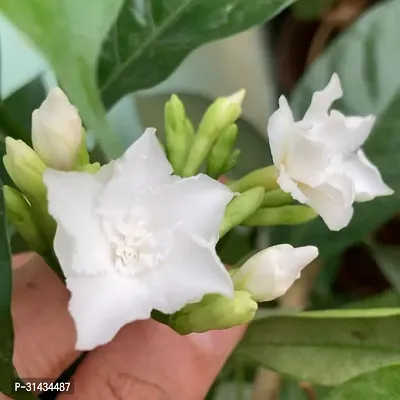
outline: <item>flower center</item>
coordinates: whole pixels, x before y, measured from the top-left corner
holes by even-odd
[[[111,240],[115,261],[116,268],[122,273],[127,274],[134,275],[144,270],[156,268],[169,254],[172,247],[172,232],[164,229],[160,229],[153,232],[150,229],[146,220],[139,216],[137,212],[131,211],[126,221],[122,221],[114,227],[114,235]]]

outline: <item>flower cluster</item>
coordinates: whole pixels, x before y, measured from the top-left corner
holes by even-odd
[[[218,178],[234,167],[240,152],[234,148],[238,131],[235,121],[240,115],[244,91],[216,100],[206,112],[196,132],[186,113],[185,108],[177,96],[172,96],[165,109],[166,145],[164,150],[151,127],[118,159],[102,166],[89,163],[82,124],[77,111],[59,88],[54,89],[40,108],[33,113],[32,135],[34,150],[22,142],[7,138],[4,165],[19,190],[5,187],[4,193],[9,217],[20,233],[36,252],[45,255],[51,242],[71,296],[69,310],[75,322],[77,334],[76,349],[89,350],[110,341],[125,324],[161,313],[163,321],[182,334],[230,327],[251,321],[258,307],[257,302],[269,301],[283,295],[300,275],[301,271],[319,255],[315,246],[294,248],[288,244],[273,246],[259,252],[241,266],[228,272],[216,253],[216,245],[221,237],[238,225],[260,226],[301,223],[320,215],[331,230],[343,229],[351,220],[353,201],[364,201],[393,193],[360,148],[370,133],[375,117],[346,117],[337,111],[328,112],[332,102],[342,95],[339,79],[335,74],[327,88],[314,94],[311,104],[302,121],[295,122],[286,99],[281,96],[279,109],[269,119],[268,132],[274,165],[251,173],[235,182],[222,183]],[[205,162],[207,174],[197,172]]]

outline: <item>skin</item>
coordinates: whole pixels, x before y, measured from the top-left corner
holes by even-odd
[[[180,336],[171,329],[152,320],[133,322],[124,327],[117,335],[112,342],[97,348],[88,354],[76,371],[72,379],[74,390],[73,394],[58,395],[57,399],[74,400],[82,399],[117,400],[143,399],[158,400],[170,399],[177,400],[202,400],[227,358],[243,334],[245,327],[237,327],[226,330]],[[21,377],[55,379],[81,354],[74,349],[75,337],[75,328],[67,309],[69,293],[53,272],[37,255],[26,254],[13,257],[14,277],[12,308],[15,332],[15,341],[14,364]],[[0,400],[9,398],[0,394]]]

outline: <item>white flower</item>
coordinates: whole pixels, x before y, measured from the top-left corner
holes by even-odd
[[[302,121],[295,122],[286,98],[282,96],[279,100],[279,109],[269,118],[268,133],[273,161],[279,172],[278,183],[284,191],[291,194],[293,198],[312,207],[323,219],[331,230],[339,230],[348,225],[353,213],[353,201],[367,201],[379,196],[391,195],[393,191],[384,183],[378,170],[366,157],[360,148],[369,135],[375,120],[372,115],[365,117],[347,117],[335,110],[328,112],[333,102],[342,96],[342,91],[339,78],[335,73],[326,88],[321,91],[314,93],[311,104]]]
[[[58,223],[54,247],[66,278],[66,284],[72,296],[68,307],[77,327],[77,349],[88,350],[110,341],[122,326],[132,321],[149,318],[153,309],[169,314],[176,312],[188,303],[197,301],[208,293],[218,293],[229,297],[233,296],[233,287],[230,277],[214,250],[226,206],[234,194],[224,185],[202,174],[184,179],[171,175],[173,171],[155,135],[155,129],[148,129],[126,152],[120,159],[105,166],[95,175],[81,172],[64,172],[49,170],[45,172],[44,180],[48,189],[49,211]]]
[[[61,89],[57,87],[51,90],[39,109],[35,110],[32,115],[32,140],[33,146],[36,151],[49,167],[61,170],[68,170],[72,169],[76,161],[82,140],[82,123],[76,108],[70,104],[69,100]]]
[[[250,258],[232,277],[236,290],[247,290],[251,295],[252,299],[259,302],[272,300],[283,295],[300,276],[302,270],[312,261],[318,256],[318,249],[313,246],[309,246],[294,248],[288,244],[283,244],[274,246],[261,251]]]

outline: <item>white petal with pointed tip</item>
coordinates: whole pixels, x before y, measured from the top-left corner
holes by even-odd
[[[385,196],[393,194],[394,192],[390,187],[385,184],[377,167],[370,162],[362,150],[359,150],[355,156],[343,163],[342,168],[344,173],[353,180],[355,187],[355,201],[362,202],[369,201],[378,196]]]
[[[168,185],[162,185],[157,190],[147,193],[138,200],[138,205],[143,206],[148,214],[147,216],[153,227],[157,227],[170,226],[178,224],[179,228],[192,233],[201,237],[207,241],[217,241],[217,237],[226,207],[235,194],[231,190],[221,183],[203,174],[197,176],[179,180]],[[160,199],[162,199],[162,207],[160,207]]]
[[[317,122],[326,117],[331,106],[334,101],[342,97],[343,93],[341,85],[340,80],[336,73],[332,75],[331,79],[328,84],[323,90],[315,92],[312,97],[311,103],[309,107],[304,116],[303,121],[307,123],[313,123]]]
[[[294,248],[290,245],[286,244],[274,246],[261,251],[249,259],[232,277],[236,289],[247,290],[255,301],[270,301],[284,294],[300,276],[302,270],[312,261],[318,256],[318,249],[313,246],[309,246]]]
[[[294,121],[291,109],[285,97],[281,96],[279,99],[279,109],[273,113],[269,119],[267,129],[269,142],[274,164],[278,166],[283,162],[287,151],[287,145],[292,133]]]
[[[65,274],[68,269],[90,274],[96,274],[110,269],[111,258],[109,243],[103,232],[100,220],[96,214],[97,199],[104,189],[104,185],[93,175],[87,173],[71,172],[64,172],[47,169],[44,174],[44,179],[48,192],[49,212],[69,237],[68,242],[72,240],[74,250],[71,259],[72,265],[67,265],[59,260]],[[57,249],[62,258],[62,240],[57,237]]]
[[[352,204],[354,200],[354,188],[351,180],[344,176],[337,175],[329,178],[329,182],[321,184],[317,187],[313,188],[305,186],[302,189],[304,193],[309,199],[307,204],[317,212],[322,218],[330,230],[337,231],[347,226],[352,218],[353,212]]]

